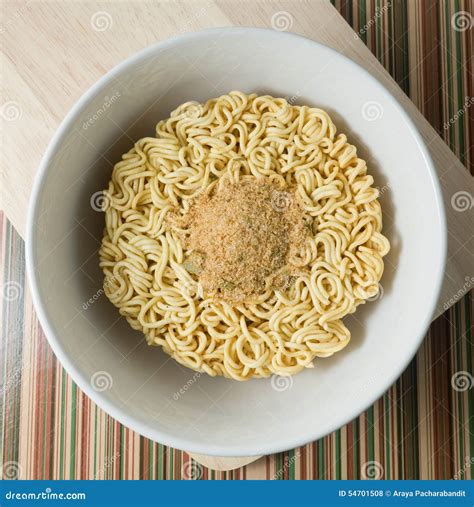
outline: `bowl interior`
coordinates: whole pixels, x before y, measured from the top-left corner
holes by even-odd
[[[215,455],[253,455],[284,450],[321,437],[356,416],[386,390],[400,374],[417,349],[436,302],[443,266],[444,244],[442,211],[430,165],[415,130],[391,95],[363,70],[332,50],[308,40],[288,34],[256,29],[222,29],[183,36],[146,50],[113,71],[87,93],[68,116],[45,157],[30,216],[29,263],[34,296],[42,323],[57,355],[83,390],[120,421],[149,437],[175,447]],[[345,321],[353,336],[347,348],[331,358],[315,360],[315,367],[290,379],[254,380],[244,383],[197,374],[178,365],[159,349],[147,347],[141,334],[132,330],[102,293],[102,274],[98,265],[98,252],[105,216],[95,209],[95,193],[105,188],[114,165],[139,137],[154,135],[154,125],[181,103],[191,100],[203,101],[235,89],[285,97],[298,104],[306,104],[327,109],[340,132],[346,133],[368,165],[382,194],[384,230],[392,245],[382,280],[383,297],[360,308]]]

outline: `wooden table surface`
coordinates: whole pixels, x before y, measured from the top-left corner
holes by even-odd
[[[472,363],[467,359],[473,342],[461,345],[454,340],[470,340],[471,304],[468,294],[472,277],[474,184],[463,163],[472,169],[473,120],[472,109],[472,76],[473,14],[472,1],[420,2],[365,0],[358,2],[334,1],[335,8],[325,0],[261,1],[167,1],[92,2],[88,1],[2,1],[0,31],[2,67],[0,117],[2,124],[1,176],[2,182],[1,206],[9,220],[3,222],[4,288],[17,288],[22,297],[13,298],[4,290],[3,318],[7,332],[2,347],[5,368],[3,426],[2,455],[4,463],[16,463],[26,478],[111,476],[146,477],[145,468],[152,469],[152,477],[185,476],[184,467],[204,477],[211,476],[185,454],[150,442],[113,421],[81,394],[55,360],[36,321],[23,277],[23,245],[16,232],[23,236],[29,194],[38,163],[58,124],[80,95],[108,70],[143,47],[183,32],[218,26],[258,26],[296,32],[333,47],[369,70],[396,96],[415,122],[428,145],[442,183],[449,228],[449,251],[445,281],[436,316],[442,315],[431,330],[444,340],[444,359],[457,360],[453,372],[468,371],[472,383]],[[443,432],[434,431],[437,406],[428,385],[437,359],[429,343],[408,372],[411,388],[418,393],[410,412],[419,411],[412,429],[419,437],[407,453],[417,457],[417,465],[410,465],[381,442],[388,437],[373,419],[377,404],[359,418],[367,428],[367,435],[354,434],[350,425],[310,446],[266,459],[233,473],[235,477],[271,476],[281,470],[281,476],[361,476],[360,459],[376,457],[386,476],[445,476],[455,470],[467,456],[474,456],[472,437],[460,438],[473,427],[473,405],[463,401],[470,390],[449,392],[460,406],[450,413],[462,427],[446,452]],[[408,438],[406,424],[394,420],[393,446],[401,446]],[[396,413],[404,396],[397,383],[393,388],[396,398],[388,403],[388,416]],[[90,456],[100,454],[102,462],[113,459],[112,451],[120,455],[102,468]],[[435,445],[449,455],[449,466],[441,463]],[[19,362],[20,373],[12,379],[11,365]],[[452,375],[444,373],[438,381],[450,384]],[[80,436],[75,417],[79,411],[82,418]],[[35,450],[26,445],[31,437],[39,446]],[[45,402],[50,403],[50,417],[43,411]],[[420,441],[426,438],[429,445],[420,449]],[[383,411],[387,400],[384,396],[379,409]],[[430,119],[432,127],[413,103]],[[329,454],[316,454],[316,446]],[[353,455],[354,446],[359,449],[357,460]],[[343,459],[341,448],[348,446]],[[438,458],[429,459],[432,451]]]

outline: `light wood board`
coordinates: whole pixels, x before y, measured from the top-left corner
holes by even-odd
[[[0,205],[20,234],[24,235],[28,200],[35,174],[46,147],[59,123],[78,98],[107,71],[137,51],[149,45],[180,33],[221,26],[245,26],[272,27],[272,16],[283,11],[291,23],[290,30],[332,47],[367,69],[389,89],[413,119],[429,148],[442,184],[449,231],[448,259],[445,279],[435,318],[454,302],[453,297],[465,283],[466,277],[473,275],[472,259],[464,246],[466,234],[471,236],[474,206],[463,212],[455,211],[451,202],[454,194],[461,191],[474,196],[474,180],[431,126],[331,4],[325,0],[248,1],[244,0],[198,1],[72,2],[2,2],[1,105],[2,116],[1,197]],[[221,458],[193,455],[203,465],[220,470],[235,469],[259,458]]]

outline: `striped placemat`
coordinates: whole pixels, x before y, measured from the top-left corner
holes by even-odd
[[[418,354],[400,378],[383,397],[358,418],[325,438],[300,448],[264,458],[244,468],[230,472],[216,472],[203,468],[186,454],[151,441],[119,424],[101,410],[80,391],[56,360],[37,321],[25,279],[24,243],[4,216],[0,215],[1,234],[2,306],[0,450],[1,470],[4,478],[42,479],[312,479],[376,478],[395,479],[471,479],[474,466],[474,408],[473,385],[472,296],[469,292],[474,280],[469,279],[451,299],[457,303],[433,323]],[[334,5],[433,125],[464,164],[473,171],[474,100],[467,93],[473,90],[473,64],[468,49],[474,47],[473,4],[469,0],[423,1],[368,0],[356,2],[335,0]]]

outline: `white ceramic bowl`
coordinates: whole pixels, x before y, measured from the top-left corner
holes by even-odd
[[[435,307],[443,275],[446,251],[446,227],[440,190],[430,157],[415,127],[395,99],[366,71],[331,49],[296,35],[261,29],[227,28],[182,35],[143,50],[108,73],[79,100],[58,130],[43,159],[33,190],[28,224],[27,261],[33,296],[42,325],[56,355],[82,390],[117,420],[147,437],[173,447],[211,455],[259,455],[290,449],[321,437],[348,422],[375,401],[398,378],[418,349]],[[102,293],[97,251],[103,228],[104,215],[94,209],[94,194],[107,186],[113,166],[138,138],[153,134],[155,124],[182,103],[191,99],[201,101],[234,90],[292,98],[297,103],[321,107],[329,111],[338,127],[359,149],[382,192],[385,232],[392,245],[382,282],[383,298],[362,307],[345,321],[353,335],[348,347],[330,359],[316,359],[315,367],[290,379],[254,380],[244,383],[201,375],[178,365],[159,349],[147,347],[141,334],[133,331]]]

